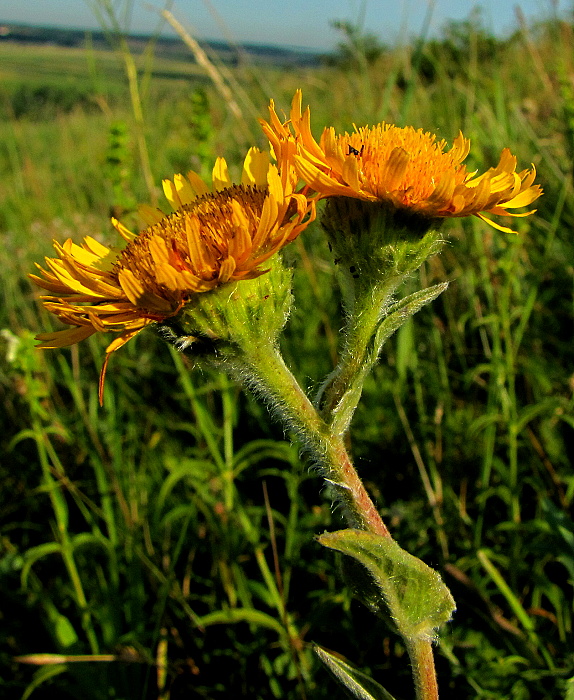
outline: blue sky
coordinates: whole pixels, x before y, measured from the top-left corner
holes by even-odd
[[[420,34],[429,5],[429,0],[175,0],[171,9],[178,19],[199,39],[225,39],[226,33],[236,41],[298,46],[321,49],[332,49],[340,36],[329,26],[330,20],[358,21],[364,8],[364,28],[391,43],[402,37]],[[532,19],[550,16],[553,3],[549,0],[436,0],[432,3],[431,28],[435,31],[447,21],[465,19],[476,4],[482,6],[486,26],[502,36],[516,27],[515,6],[520,7],[527,18]],[[0,0],[0,22],[17,22],[81,28],[97,28],[97,23],[86,0]],[[157,24],[158,18],[157,9],[163,7],[160,0],[133,0],[131,30],[135,32],[153,32]],[[572,7],[572,2],[558,0],[558,10],[566,10]],[[116,6],[126,7],[126,0],[113,0]]]

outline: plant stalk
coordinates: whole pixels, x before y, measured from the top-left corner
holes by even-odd
[[[413,640],[405,640],[407,643],[407,649],[411,662],[413,679],[415,687],[417,700],[438,700],[438,688],[432,646],[432,642],[426,638],[418,638]]]
[[[229,365],[236,378],[244,380],[264,398],[267,403],[280,416],[287,427],[295,431],[328,482],[336,491],[338,498],[344,506],[346,517],[351,526],[390,538],[388,530],[360,479],[344,445],[342,437],[335,434],[320,416],[285,363],[276,345],[272,342],[255,342],[252,337],[246,344],[240,358],[231,358]]]
[[[315,401],[320,408],[321,416],[328,421],[350,385],[360,374],[363,379],[377,360],[380,349],[373,346],[373,341],[377,325],[385,314],[397,285],[402,281],[400,277],[390,277],[383,285],[366,290],[358,296],[354,303],[354,312],[348,315],[345,343],[338,366],[323,385]],[[355,406],[360,397],[360,392],[356,397]]]
[[[318,413],[285,363],[277,345],[272,342],[256,343],[251,339],[244,346],[239,362],[231,360],[231,367],[236,377],[248,382],[280,416],[286,426],[294,430],[321,470],[325,479],[335,488],[339,499],[344,506],[344,513],[350,527],[354,527],[385,537],[391,536],[352,464],[341,435],[336,434]],[[410,658],[417,700],[438,700],[438,690],[432,645],[428,638],[403,638]]]

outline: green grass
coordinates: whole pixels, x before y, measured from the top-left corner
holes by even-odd
[[[38,353],[32,335],[53,326],[25,277],[51,250],[51,240],[95,235],[110,244],[117,240],[108,221],[111,207],[130,225],[137,225],[131,203],[149,200],[141,170],[126,81],[117,57],[105,53],[83,54],[52,48],[17,48],[0,44],[2,75],[0,138],[0,262],[1,268],[0,409],[0,589],[3,593],[0,686],[5,697],[18,697],[42,679],[32,697],[127,698],[340,697],[310,650],[312,640],[341,654],[380,681],[399,700],[409,698],[409,670],[404,651],[383,621],[375,621],[344,587],[334,558],[313,541],[313,535],[342,526],[318,480],[258,402],[219,374],[193,367],[148,332],[112,358],[103,410],[97,405],[97,379],[106,343],[97,337],[69,350]],[[339,129],[383,119],[430,130],[451,141],[460,129],[472,139],[471,169],[494,166],[502,148],[509,146],[523,168],[534,162],[545,191],[534,217],[518,220],[519,236],[504,235],[475,220],[446,222],[449,248],[420,272],[426,285],[451,279],[449,290],[396,334],[368,384],[350,434],[357,465],[400,545],[441,571],[459,606],[436,654],[442,698],[543,700],[565,697],[566,679],[574,675],[572,625],[574,580],[572,346],[573,276],[572,116],[574,109],[567,27],[555,24],[531,38],[519,37],[498,52],[496,62],[479,64],[471,49],[457,69],[434,53],[435,78],[418,77],[407,49],[392,51],[361,74],[324,68],[286,73],[273,69],[238,67],[233,73],[263,117],[269,96],[286,109],[296,87],[303,87],[316,134],[327,123]],[[264,145],[256,125],[245,134],[197,67],[161,61],[142,80],[145,135],[156,183],[186,168],[205,169],[221,153],[238,169],[245,142]],[[295,308],[284,339],[284,352],[305,387],[317,386],[331,366],[341,321],[332,260],[317,225],[285,252],[295,271]],[[116,654],[120,660],[38,667],[14,663],[13,656],[37,653]],[[62,73],[70,77],[63,93],[33,90],[54,86]],[[29,95],[28,112],[15,116],[16,96]],[[158,669],[167,659],[167,683],[158,690]]]

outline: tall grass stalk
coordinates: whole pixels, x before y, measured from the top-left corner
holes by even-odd
[[[123,12],[125,16],[123,26],[119,16],[120,10],[115,6],[112,0],[89,0],[89,4],[98,20],[102,28],[121,57],[125,67],[125,71],[128,82],[130,99],[134,120],[134,130],[137,141],[142,174],[151,203],[157,206],[157,191],[152,171],[146,135],[146,124],[140,91],[140,83],[137,66],[128,43],[129,19],[131,15],[133,0],[124,0]]]

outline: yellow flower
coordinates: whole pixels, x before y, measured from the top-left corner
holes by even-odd
[[[176,175],[173,200],[178,209],[170,215],[154,214],[154,221],[136,236],[117,221],[111,220],[128,244],[122,249],[108,248],[89,236],[80,247],[68,239],[63,245],[54,243],[59,258],[46,258],[47,270],[38,265],[41,275],[29,275],[35,284],[49,291],[51,295],[43,297],[45,307],[72,329],[37,335],[41,348],[56,348],[74,344],[98,332],[112,331],[118,335],[107,348],[103,374],[111,353],[122,346],[148,325],[174,316],[199,293],[206,292],[226,283],[254,278],[266,272],[264,265],[269,258],[301,232],[314,217],[314,204],[302,195],[293,194],[293,182],[284,185],[276,167],[269,164],[269,159],[253,149],[246,160],[257,165],[239,186],[225,179],[217,179],[213,193],[198,179],[186,179],[195,192],[191,197],[185,187],[176,186],[184,180]],[[225,163],[221,159],[216,167],[222,170]]]
[[[318,144],[310,130],[310,108],[301,113],[301,91],[297,91],[293,100],[289,120],[283,124],[278,117],[272,100],[270,106],[270,122],[260,122],[272,146],[280,168],[290,164],[307,186],[321,197],[340,196],[375,202],[389,202],[396,206],[430,218],[460,217],[475,215],[501,231],[512,231],[488,219],[483,213],[510,216],[526,216],[534,212],[515,213],[508,211],[531,204],[542,194],[541,186],[533,184],[536,173],[534,168],[516,173],[516,159],[507,148],[503,150],[497,166],[480,175],[468,171],[462,163],[470,151],[470,142],[460,132],[449,151],[444,140],[438,141],[435,135],[408,127],[401,128],[384,123],[371,127],[356,127],[353,133],[336,134],[332,127],[325,128]]]
[[[164,194],[174,212],[185,205],[191,204],[198,198],[208,194],[212,194],[233,186],[233,182],[230,176],[227,164],[224,158],[220,157],[216,159],[212,174],[212,185],[210,189],[196,172],[190,170],[186,175],[180,174],[175,174],[173,180],[166,179],[162,182]],[[244,161],[241,179],[241,185],[262,188],[267,187],[267,182],[270,163],[269,154],[256,148],[252,147],[248,152]],[[166,215],[162,210],[146,205],[141,205],[138,209],[140,215],[147,225],[152,225],[162,220]],[[289,197],[293,193],[297,180],[295,172],[291,168],[291,176],[287,178],[283,172],[279,172],[285,197]],[[301,199],[301,205],[305,207],[305,202]]]

